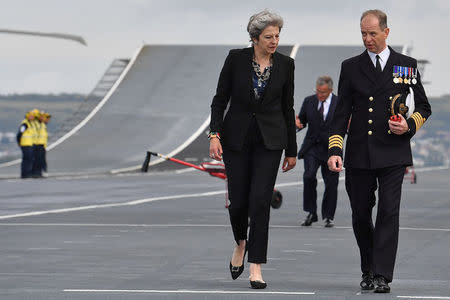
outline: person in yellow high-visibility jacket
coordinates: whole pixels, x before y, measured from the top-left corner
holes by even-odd
[[[34,158],[34,151],[33,146],[37,136],[36,128],[34,123],[35,117],[35,111],[30,111],[26,113],[25,118],[21,123],[17,135],[17,141],[22,151],[21,176],[21,178],[28,178],[32,177],[32,170]]]
[[[48,141],[48,133],[46,124],[50,121],[51,115],[41,110],[38,116],[37,137],[35,145],[35,160],[33,166],[32,175],[37,178],[42,177],[42,171],[47,171],[46,154],[46,149]]]

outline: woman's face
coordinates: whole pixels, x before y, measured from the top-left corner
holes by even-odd
[[[278,46],[280,32],[279,27],[275,26],[269,25],[263,31],[260,35],[258,40],[254,39],[254,46],[264,53],[267,54],[273,54],[276,50]]]

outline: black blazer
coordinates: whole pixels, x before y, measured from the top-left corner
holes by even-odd
[[[210,130],[220,132],[223,147],[233,150],[242,150],[247,136],[251,118],[255,117],[266,147],[271,150],[280,150],[285,149],[285,157],[295,157],[297,152],[294,105],[294,59],[276,52],[273,56],[273,66],[269,81],[260,100],[255,100],[252,79],[252,61],[255,49],[249,48],[231,50],[226,59],[219,78],[216,92],[211,105],[211,115]],[[229,101],[229,108],[224,119],[224,113]]]
[[[338,92],[339,98],[330,131],[329,155],[342,155],[342,140],[346,133],[350,116],[351,120],[349,128],[344,161],[346,167],[368,169],[373,169],[399,165],[412,165],[412,157],[410,143],[410,139],[431,114],[431,108],[422,85],[419,72],[416,84],[393,83],[393,65],[417,68],[417,61],[410,57],[397,53],[390,46],[390,56],[381,74],[377,73],[366,50],[362,54],[346,60],[342,64]],[[390,115],[390,98],[399,93],[408,93],[410,86],[413,90],[415,106],[414,114],[407,121],[410,132],[400,135],[396,135],[390,132],[388,122]]]
[[[312,95],[305,98],[298,116],[303,125],[308,128],[302,145],[298,154],[299,159],[303,158],[306,153],[311,152],[318,160],[327,161],[328,157],[328,146],[329,130],[338,99],[336,95],[332,94],[330,106],[325,120],[323,120],[318,110],[319,101],[316,95]]]

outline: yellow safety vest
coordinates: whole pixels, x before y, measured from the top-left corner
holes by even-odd
[[[48,133],[46,125],[44,122],[39,122],[39,127],[37,133],[37,140],[36,144],[39,145],[44,145],[44,149],[45,148],[47,147],[48,137]]]
[[[35,131],[34,134],[33,141],[33,145],[37,145],[38,143],[40,123],[37,119],[35,119],[29,123],[33,126]]]
[[[34,126],[31,124],[33,123],[26,119],[24,119],[21,124],[21,127],[23,124],[27,125],[27,129],[22,133],[20,140],[20,145],[21,147],[28,146],[33,146],[34,141],[36,138],[36,131],[35,126]]]

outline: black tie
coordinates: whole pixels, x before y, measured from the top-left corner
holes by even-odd
[[[322,120],[324,120],[324,101],[321,101],[321,103],[318,112],[319,110],[320,117],[321,115]]]
[[[376,68],[377,72],[380,72],[381,74],[382,70],[380,62],[380,56],[378,55],[376,55]]]

